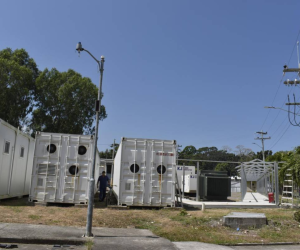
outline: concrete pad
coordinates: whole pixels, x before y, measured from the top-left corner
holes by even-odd
[[[202,203],[205,203],[205,207],[208,208],[231,208],[229,209],[236,208],[278,208],[278,206],[276,204],[267,202],[265,201],[256,202],[254,198],[253,197],[253,202],[215,202],[199,201],[199,202],[187,199],[184,198],[183,201],[184,206],[187,207],[201,209],[202,207]]]
[[[143,229],[126,228],[93,228],[92,233],[93,231],[94,237],[92,238],[85,238],[81,236],[85,233],[85,227],[68,227],[54,226],[38,225],[24,224],[4,223],[0,223],[0,242],[5,243],[19,243],[51,245],[57,244],[64,245],[68,244],[71,245],[81,245],[89,240],[93,240],[93,249],[104,249],[108,250],[112,249],[116,250],[120,249],[124,250],[128,249],[132,250],[137,249],[155,249],[176,250],[177,248],[168,240],[154,235],[151,231]]]
[[[223,224],[226,226],[233,228],[241,228],[246,229],[250,227],[261,228],[262,226],[267,224],[267,219],[264,213],[249,213],[237,212],[233,212],[223,217]]]
[[[199,242],[173,242],[176,247],[181,250],[232,250],[232,248],[230,247],[218,245],[212,244],[203,243]]]

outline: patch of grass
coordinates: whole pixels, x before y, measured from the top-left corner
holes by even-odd
[[[96,227],[123,228],[135,228],[151,230],[155,234],[173,241],[198,241],[217,244],[253,243],[270,242],[300,242],[300,232],[299,223],[294,220],[294,213],[298,210],[288,209],[208,209],[204,212],[197,210],[159,209],[141,209],[115,210],[102,207],[98,207],[94,209],[93,224]],[[20,201],[13,200],[4,204],[0,202],[0,222],[5,223],[22,223],[67,226],[72,226],[81,227],[86,225],[86,218],[87,208],[53,206],[49,207],[16,205],[16,202],[24,203]],[[237,231],[233,229],[222,226],[221,220],[223,216],[232,212],[265,213],[268,219],[268,225],[260,229],[254,228]]]
[[[93,241],[91,240],[89,240],[85,242],[85,246],[86,246],[88,250],[91,250],[93,246]]]
[[[41,216],[37,215],[28,215],[28,218],[35,220],[37,220],[41,218]]]
[[[15,206],[11,206],[10,209],[15,212],[18,213],[22,212],[22,211],[21,207]]]

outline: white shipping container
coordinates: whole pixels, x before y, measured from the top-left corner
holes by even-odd
[[[179,164],[176,168],[177,172],[177,176],[179,184],[180,189],[182,189],[182,184],[183,178],[182,180],[183,172],[183,166],[179,166]],[[185,175],[188,175],[195,174],[195,166],[185,166]]]
[[[0,150],[2,151],[0,154],[0,199],[3,199],[13,197],[19,197],[29,194],[29,189],[31,177],[32,166],[34,147],[34,139],[28,135],[22,132],[1,119],[0,120]]]
[[[175,201],[174,197],[175,193],[175,179],[176,157],[176,141],[168,140],[136,139],[137,138],[122,138],[121,142],[114,161],[113,188],[118,200],[118,205],[137,206],[175,206]]]
[[[90,135],[76,135],[53,133],[49,133],[37,132],[36,137],[36,143],[34,157],[34,161],[32,173],[32,179],[29,200],[32,201],[47,202],[62,203],[87,204],[88,198],[89,182],[93,160],[94,137]],[[96,155],[95,178],[94,194],[96,191],[97,177],[99,176],[100,160],[98,152]]]
[[[197,185],[197,175],[195,174],[188,174],[190,175],[185,175],[185,179],[184,192],[187,193],[196,193]],[[182,182],[183,180],[183,175],[182,177]]]

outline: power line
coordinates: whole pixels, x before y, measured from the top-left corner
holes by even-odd
[[[279,110],[276,117],[275,118],[272,123],[268,130],[269,132],[270,130],[277,119],[279,115],[282,110],[279,109]],[[280,108],[282,109],[285,104],[286,100],[287,102],[288,97],[287,96],[284,102]],[[295,84],[291,89],[288,95],[290,95],[293,89],[295,89],[295,85],[296,86]]]
[[[291,125],[289,122],[288,126],[284,132],[281,136],[276,142],[276,143],[272,145],[273,146],[269,148],[272,149],[281,139],[290,127]]]
[[[294,46],[288,61],[287,65],[289,65],[291,59],[295,49],[298,39],[298,38],[300,34],[300,30],[299,30],[296,40],[294,44]],[[271,105],[272,107],[279,91],[280,87],[284,77],[284,75],[283,75],[280,81],[276,92]],[[262,130],[268,118],[271,111],[272,110],[269,110],[265,119],[262,125],[261,130]]]

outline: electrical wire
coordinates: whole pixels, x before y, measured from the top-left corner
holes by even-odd
[[[270,150],[280,141],[289,128],[290,128],[291,124],[290,122],[288,125],[288,126],[284,132],[280,137],[275,143],[276,144],[273,144],[270,148]]]
[[[291,124],[289,120],[289,123],[286,125],[288,125],[281,136],[280,137],[270,148],[270,150],[280,141],[290,127],[291,127],[292,123]],[[300,109],[297,114],[295,115],[299,115],[300,111]]]
[[[294,44],[294,46],[288,61],[287,66],[289,65],[291,59],[294,52],[295,48],[297,44],[298,38],[300,34],[300,30],[299,30],[296,40]],[[283,75],[280,81],[276,92],[271,105],[272,107],[279,91],[281,85],[284,77],[284,75]],[[262,125],[261,130],[262,131],[265,124],[268,118],[271,111],[270,108],[265,119]]]

